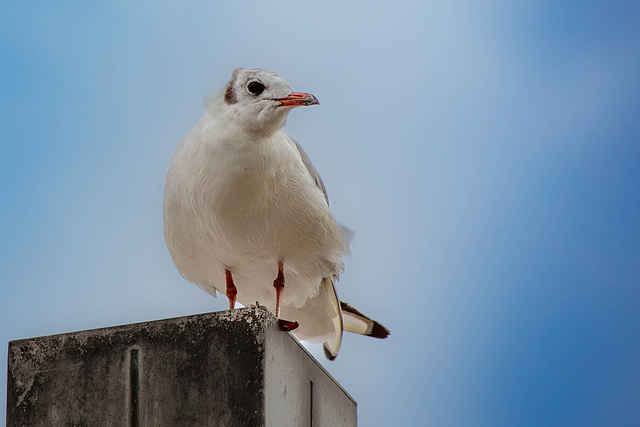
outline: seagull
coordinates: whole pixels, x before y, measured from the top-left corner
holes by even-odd
[[[275,73],[255,68],[234,69],[228,84],[206,96],[206,112],[179,143],[171,160],[164,193],[164,235],[171,256],[181,275],[214,296],[224,292],[228,299],[230,309],[234,309],[236,301],[244,305],[256,302],[272,310],[285,330],[290,330],[298,339],[314,343],[322,342],[326,357],[330,360],[336,359],[344,330],[378,338],[386,338],[390,331],[338,298],[334,285],[350,253],[348,238],[349,230],[338,224],[331,213],[324,183],[301,146],[282,129],[289,113],[294,107],[320,104],[314,95],[292,91],[287,81]]]

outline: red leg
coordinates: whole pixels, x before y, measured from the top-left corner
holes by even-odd
[[[231,272],[227,269],[225,269],[226,283],[226,295],[229,300],[230,310],[234,310],[236,299],[237,293],[237,289],[233,282],[233,278]]]
[[[285,282],[284,278],[283,265],[282,261],[278,261],[278,273],[277,277],[274,281],[273,285],[276,291],[276,299],[275,314],[277,318],[279,318],[282,293],[284,289]]]
[[[274,281],[273,285],[276,290],[276,312],[275,314],[279,321],[281,328],[286,331],[290,331],[296,329],[299,325],[297,321],[290,321],[279,319],[281,301],[285,283],[282,261],[278,261],[278,273],[277,277]]]

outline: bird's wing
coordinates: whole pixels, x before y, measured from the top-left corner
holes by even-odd
[[[385,338],[390,334],[388,329],[387,329],[382,325],[366,316],[351,306],[347,303],[340,301],[341,309],[343,320],[343,330],[369,336],[376,338]]]
[[[334,328],[334,332],[325,338],[327,338],[323,343],[323,348],[326,358],[332,361],[337,357],[341,344],[344,327],[343,324],[343,317],[341,309],[341,303],[338,298],[335,288],[333,280],[326,276],[320,286],[326,286],[331,303],[330,305],[333,312],[332,321]]]
[[[296,147],[301,157],[301,159],[311,177],[314,181],[316,185],[323,193],[328,206],[329,202],[327,191],[325,186],[319,174],[313,165],[310,159],[298,142],[292,137],[287,135],[292,142]],[[347,242],[351,242],[355,233],[352,229],[342,224],[338,224],[339,227],[343,235]]]
[[[295,145],[300,155],[302,161],[318,188],[322,191],[328,204],[329,204],[328,195],[324,184],[319,174],[313,165],[310,159],[298,142],[293,138],[289,136],[291,140]]]

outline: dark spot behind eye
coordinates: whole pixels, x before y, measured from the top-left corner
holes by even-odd
[[[247,85],[247,88],[252,94],[257,95],[261,94],[264,91],[265,87],[262,83],[255,81],[251,82]]]
[[[233,71],[230,81],[227,83],[227,87],[225,92],[224,99],[227,104],[235,104],[237,101],[235,92],[233,88],[238,75],[240,69],[237,69]]]
[[[224,99],[227,104],[234,104],[238,101],[237,100],[235,96],[235,93],[232,86],[228,85],[226,90],[225,93]]]

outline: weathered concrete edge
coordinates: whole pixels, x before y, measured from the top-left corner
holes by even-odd
[[[237,309],[202,313],[184,316],[146,321],[122,325],[109,326],[92,329],[60,333],[35,337],[15,339],[8,342],[8,356],[12,346],[16,346],[36,339],[52,339],[70,334],[94,333],[108,330],[116,332],[121,331],[125,331],[133,327],[142,328],[147,325],[156,324],[159,322],[172,322],[187,323],[201,317],[215,318],[225,321],[231,321],[243,318],[251,312],[257,317],[263,317],[267,323],[267,326],[272,327],[276,325],[277,321],[274,315],[263,306],[257,305],[250,305]],[[290,333],[286,333],[304,352],[343,392],[357,407],[357,402],[308,350]],[[9,368],[9,363],[7,363],[7,371]]]
[[[109,330],[116,332],[123,331],[135,327],[141,328],[147,325],[155,324],[161,322],[175,322],[184,323],[192,321],[200,317],[218,318],[221,320],[232,321],[244,317],[250,309],[258,315],[262,315],[269,314],[265,318],[270,318],[267,326],[273,326],[276,322],[276,318],[263,306],[250,305],[245,307],[232,310],[228,310],[213,312],[208,312],[190,315],[139,322],[121,325],[108,326],[90,329],[75,331],[63,332],[55,334],[32,337],[15,339],[8,342],[9,345],[14,345],[38,339],[49,339],[59,337],[70,334],[87,333],[92,333]]]

